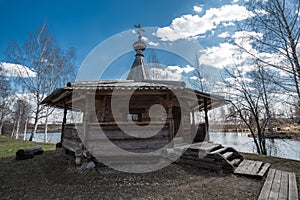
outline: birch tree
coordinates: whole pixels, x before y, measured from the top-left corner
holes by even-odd
[[[249,31],[263,34],[263,38],[253,38],[253,35],[249,35],[254,42],[251,48],[238,44],[241,49],[266,66],[270,67],[284,75],[279,77],[281,80],[273,80],[286,92],[295,94],[296,100],[296,107],[300,107],[300,64],[299,59],[300,19],[300,0],[268,0],[264,1],[247,1],[245,5],[249,11],[253,12],[253,17],[239,25],[243,31]]]
[[[47,25],[45,23],[34,32],[30,33],[28,38],[24,43],[20,44],[17,42],[10,43],[7,48],[6,53],[8,61],[12,63],[16,63],[28,67],[35,72],[35,76],[19,76],[18,81],[25,87],[25,92],[30,93],[33,97],[32,102],[35,106],[32,106],[33,120],[33,126],[29,140],[32,140],[37,130],[39,121],[43,118],[47,118],[51,111],[46,113],[46,107],[41,104],[42,100],[51,92],[58,87],[64,86],[67,82],[72,80],[74,76],[74,49],[65,50],[61,49],[47,29]],[[24,70],[20,71],[19,73],[24,73]]]
[[[10,87],[9,83],[5,76],[2,75],[2,72],[0,75],[0,135],[2,135],[2,129],[5,118],[8,114],[10,112],[9,105],[9,99],[8,99],[10,91],[11,90]],[[4,71],[3,70],[1,67],[1,62],[0,64],[0,72]]]
[[[257,64],[255,70],[249,72],[245,72],[237,66],[233,66],[232,68],[226,70],[226,75],[225,81],[227,88],[229,88],[231,92],[229,100],[233,107],[232,115],[237,116],[242,120],[249,130],[250,132],[257,150],[257,153],[266,155],[267,153],[265,138],[265,133],[266,127],[269,127],[269,130],[272,134],[273,132],[271,117],[271,108],[270,99],[273,94],[274,96],[274,88],[270,86],[267,80],[267,72],[263,71],[260,65]]]

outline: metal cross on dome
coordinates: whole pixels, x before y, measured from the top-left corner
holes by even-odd
[[[143,30],[141,25],[139,23],[138,25],[134,25],[134,26],[137,30],[137,32],[140,38],[141,36],[142,38],[142,32],[145,32],[145,30]]]

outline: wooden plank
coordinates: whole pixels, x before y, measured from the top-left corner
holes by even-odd
[[[275,173],[275,174],[271,190],[269,195],[269,199],[276,199],[274,200],[278,199],[278,197],[280,189],[280,184],[281,176],[282,172],[280,170],[276,170]]]
[[[82,149],[82,145],[83,146],[81,142],[77,142],[72,140],[64,139],[62,145],[63,147],[71,151],[75,152],[76,149]]]
[[[247,168],[246,169],[244,173],[248,175],[252,175],[251,174],[252,169],[256,166],[256,161],[251,161]]]
[[[269,196],[273,181],[275,173],[275,169],[270,169],[267,177],[265,181],[262,189],[259,196],[258,200],[267,200]]]
[[[249,160],[243,160],[240,164],[235,170],[234,173],[240,174],[243,170],[244,172],[243,168],[244,170],[245,166],[246,168],[249,162]]]
[[[265,175],[266,171],[267,172],[271,165],[270,163],[265,163],[261,169],[258,174],[258,176],[262,176],[261,177]]]
[[[209,152],[213,150],[214,149],[215,149],[219,147],[223,147],[219,144],[210,143],[204,142],[198,142],[200,143],[195,143],[190,146],[190,148],[198,148],[207,152]]]
[[[233,155],[233,152],[227,152],[222,155],[226,158],[225,159],[229,160],[228,159]]]
[[[254,165],[251,170],[249,167],[248,172],[248,174],[251,175],[257,175],[258,174],[261,167],[263,163],[264,162],[259,161],[255,161],[254,164]]]
[[[289,199],[288,198],[288,180],[289,176],[288,172],[282,171],[280,186],[279,196],[278,199],[283,200]]]
[[[211,152],[209,153],[211,154],[220,153],[225,151],[226,149],[227,151],[227,147],[222,148]]]
[[[244,174],[247,170],[249,166],[252,162],[249,160],[243,160],[242,162],[235,171],[235,173],[242,174]]]
[[[297,185],[295,173],[289,173],[289,194],[288,199],[291,200],[298,200],[298,194]]]

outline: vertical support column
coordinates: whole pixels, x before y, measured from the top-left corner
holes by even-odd
[[[195,126],[195,112],[196,111],[192,110],[192,125]]]
[[[170,134],[169,136],[169,140],[172,141],[174,137],[174,122],[172,110],[172,99],[171,94],[168,94],[167,97],[167,119],[169,126],[169,130]]]
[[[83,139],[84,141],[83,140],[84,144],[87,139],[88,132],[90,120],[90,116],[91,100],[91,96],[87,94],[85,98],[85,109],[84,113],[83,126]]]
[[[206,132],[205,141],[209,141],[210,140],[209,135],[209,129],[208,114],[208,109],[207,100],[205,97],[204,101],[204,105],[205,117],[205,130]]]
[[[65,131],[66,121],[67,109],[67,105],[65,101],[64,106],[63,120],[62,125],[61,138],[60,142],[61,140],[61,145],[63,142],[64,135]]]

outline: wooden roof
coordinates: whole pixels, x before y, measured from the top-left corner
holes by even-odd
[[[129,80],[111,81],[113,80],[104,81],[92,81],[80,82],[68,83],[66,88],[58,88],[44,99],[41,103],[47,105],[59,108],[63,108],[67,105],[68,109],[72,109],[72,101],[77,100],[74,98],[81,98],[88,94],[95,94],[96,90],[98,95],[110,95],[113,90],[123,91],[126,92],[134,90],[138,93],[142,95],[147,94],[165,94],[170,92],[170,90],[179,90],[183,92],[182,98],[186,99],[188,102],[188,94],[195,94],[198,100],[198,104],[191,106],[198,109],[202,110],[204,100],[206,100],[208,108],[209,109],[220,106],[226,104],[226,102],[224,98],[220,96],[205,93],[185,87],[185,83],[177,81],[161,81],[157,80],[153,81],[150,80],[137,82],[135,81]],[[76,89],[76,93],[80,93],[82,97],[74,97],[73,94]]]

